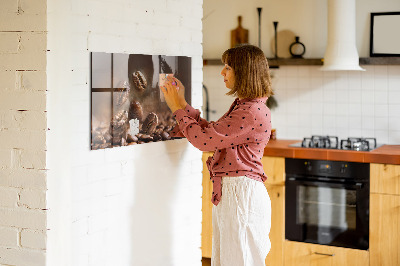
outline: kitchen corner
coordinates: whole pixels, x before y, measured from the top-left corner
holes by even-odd
[[[383,145],[370,151],[341,150],[321,148],[306,148],[289,146],[302,141],[296,140],[279,139],[270,141],[265,149],[262,163],[268,178],[265,184],[271,199],[272,207],[272,223],[270,235],[272,246],[271,250],[266,259],[266,265],[312,265],[318,261],[318,265],[357,265],[361,266],[396,265],[400,261],[398,241],[400,234],[397,226],[400,222],[400,145]],[[302,164],[314,164],[314,168],[328,168],[336,164],[351,168],[351,164],[360,164],[365,170],[354,171],[358,176],[363,175],[369,182],[364,185],[356,180],[354,190],[347,183],[340,189],[339,185],[335,185],[329,190],[329,184],[312,190],[314,185],[294,187],[295,190],[308,189],[306,197],[311,197],[317,191],[321,191],[317,198],[324,198],[329,201],[336,198],[340,202],[331,204],[337,206],[332,209],[326,202],[321,202],[322,207],[303,207],[297,210],[295,214],[288,210],[304,204],[308,201],[304,198],[302,203],[298,202],[305,193],[295,196],[296,192],[289,188],[287,160],[301,160]],[[288,240],[288,228],[285,229],[288,219],[292,221],[304,220],[300,228],[307,227],[309,231],[314,231],[320,233],[326,230],[331,231],[339,230],[331,224],[337,223],[342,223],[342,233],[348,231],[347,237],[342,237],[341,242],[346,243],[349,235],[361,230],[366,230],[367,248],[350,248],[344,247],[335,239],[332,244],[317,244],[323,237],[319,236],[314,240],[294,241]],[[202,253],[204,258],[211,257],[211,237],[212,233],[211,220],[211,205],[209,201],[212,187],[208,185],[209,181],[208,171],[204,167],[203,176],[203,212]],[[321,225],[318,230],[312,222],[320,223],[321,215],[325,222],[331,225],[331,229]],[[311,218],[297,217],[291,216],[305,214],[312,210]],[[362,209],[364,209],[364,217],[367,228],[360,222]],[[203,162],[212,153],[208,152],[203,154]],[[347,180],[348,176],[344,170],[342,179]],[[332,217],[328,222],[325,217]],[[311,232],[299,233],[307,235]],[[323,176],[321,180],[327,179]],[[334,221],[338,219],[343,221]]]

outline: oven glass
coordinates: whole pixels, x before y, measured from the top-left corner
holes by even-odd
[[[340,233],[350,229],[356,229],[356,191],[348,189],[340,188],[306,186],[305,186],[297,186],[297,194],[298,214],[296,215],[298,224],[306,224],[309,226],[315,226],[323,231],[316,233],[318,243],[325,244],[331,243]],[[336,234],[332,232],[323,232],[327,228],[335,228]]]

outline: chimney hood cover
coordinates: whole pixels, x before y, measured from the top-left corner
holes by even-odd
[[[366,71],[359,66],[359,58],[356,46],[356,41],[355,4],[355,0],[328,0],[328,42],[324,57],[324,64],[320,70],[327,71],[353,70],[362,71]]]

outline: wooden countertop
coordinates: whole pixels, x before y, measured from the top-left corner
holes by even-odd
[[[289,145],[302,141],[300,140],[270,140],[264,151],[264,156],[271,156],[291,158],[311,159],[322,160],[347,161],[356,162],[374,163],[395,164],[400,164],[400,145],[384,145],[378,148],[368,152],[362,151],[340,150],[323,149],[313,148],[290,147]]]

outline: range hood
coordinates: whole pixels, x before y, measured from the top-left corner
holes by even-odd
[[[359,66],[359,57],[356,46],[356,24],[355,17],[356,13],[355,6],[356,8],[355,0],[328,0],[328,40],[327,47],[325,52],[323,65],[319,70],[326,71],[336,71],[347,70],[366,71]]]

